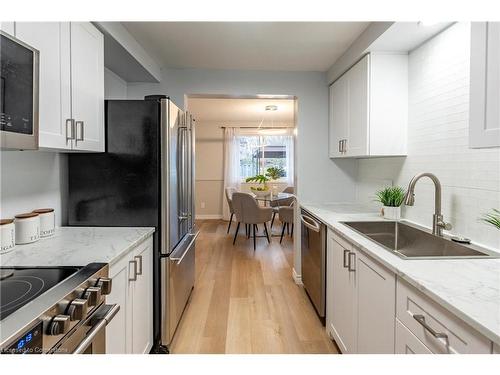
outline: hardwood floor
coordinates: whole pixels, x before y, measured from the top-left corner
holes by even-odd
[[[295,284],[291,276],[293,261],[293,245],[289,236],[279,245],[279,237],[272,238],[270,246],[265,238],[257,238],[257,249],[254,253],[252,239],[247,240],[244,235],[244,226],[241,230],[235,246],[231,245],[235,227],[233,223],[230,234],[226,234],[227,222],[216,220],[208,220],[198,222],[201,233],[197,240],[196,257],[196,282],[191,299],[178,328],[171,347],[171,353],[337,353],[336,348],[328,337],[302,287]],[[276,231],[281,227],[279,222],[274,225]]]

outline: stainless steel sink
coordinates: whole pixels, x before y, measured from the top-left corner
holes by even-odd
[[[391,221],[361,221],[357,222],[343,222],[343,224],[387,249],[392,252],[403,258],[417,259],[454,258],[499,258],[499,255],[474,245],[467,245],[458,243],[443,237],[439,237],[420,229],[406,223]]]

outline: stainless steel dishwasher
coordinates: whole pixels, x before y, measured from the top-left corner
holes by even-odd
[[[301,248],[302,270],[302,279],[305,289],[317,312],[323,324],[325,316],[326,284],[326,226],[306,210],[301,209]]]

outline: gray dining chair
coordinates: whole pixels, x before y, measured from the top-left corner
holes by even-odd
[[[279,218],[282,223],[282,228],[280,240],[280,244],[281,244],[283,239],[285,229],[285,227],[292,237],[293,237],[294,224],[294,208],[292,204],[292,206],[280,207],[279,208]],[[290,227],[290,223],[291,225],[291,230]]]
[[[256,234],[257,224],[263,224],[264,226],[265,233],[268,243],[270,243],[269,233],[268,232],[266,223],[270,221],[272,217],[273,211],[271,207],[260,207],[258,203],[251,194],[239,192],[234,192],[232,196],[232,202],[236,218],[238,222],[233,241],[233,245],[235,244],[241,222],[247,227],[247,239],[250,235],[250,232],[253,232],[253,240],[254,252],[256,249]]]
[[[226,188],[225,189],[225,195],[229,209],[231,215],[230,216],[229,222],[227,230],[227,233],[229,233],[233,218],[234,214],[234,210],[232,202],[232,197],[233,193],[237,191],[237,189],[232,187],[228,187]]]
[[[273,209],[273,215],[270,227],[272,231],[272,229],[275,219],[275,218],[278,213],[280,207],[286,207],[292,205],[295,199],[294,197],[289,197],[291,198],[286,198],[278,200],[272,201],[271,200],[270,205]],[[283,193],[294,194],[294,187],[292,186],[288,186],[282,191]]]

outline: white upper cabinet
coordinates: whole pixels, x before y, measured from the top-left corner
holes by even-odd
[[[471,28],[471,54],[470,77],[470,108],[469,131],[469,144],[471,148],[479,148],[496,147],[500,146],[500,22],[473,22]]]
[[[39,143],[41,148],[60,149],[71,149],[72,145],[71,141],[67,136],[71,129],[66,127],[66,119],[71,119],[70,86],[69,23],[49,22],[16,22],[16,37],[40,51],[39,82]]]
[[[75,122],[75,134],[74,149],[90,151],[104,151],[104,45],[102,33],[91,24],[87,22],[76,22],[71,24],[71,98],[72,118]]]
[[[100,152],[104,151],[104,43],[102,33],[89,22],[66,23],[50,22],[16,22],[13,29],[17,38],[39,50],[40,54],[39,85],[39,148],[44,149],[67,151],[83,151]]]
[[[370,53],[364,57],[330,86],[330,158],[355,157],[390,156],[406,156],[408,111],[408,58],[406,54],[394,54]]]

